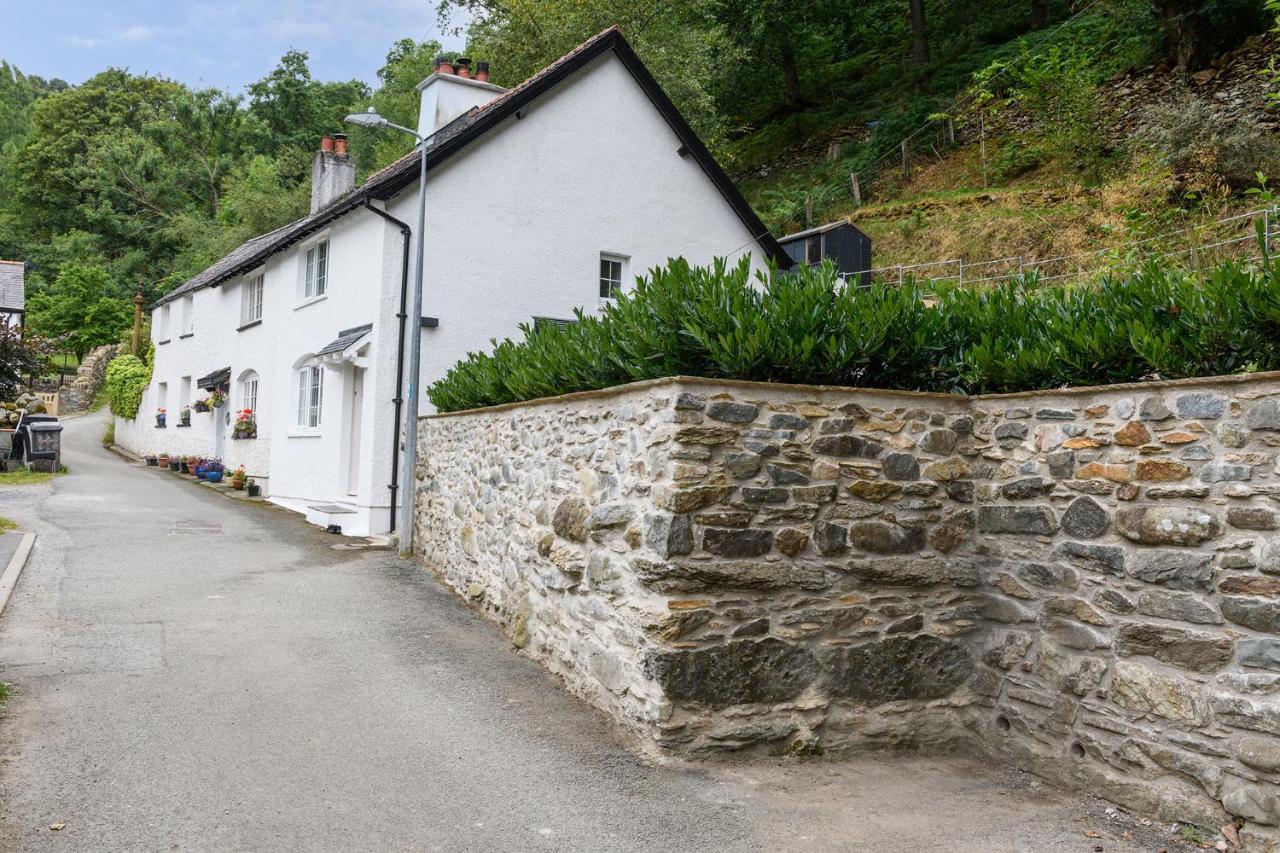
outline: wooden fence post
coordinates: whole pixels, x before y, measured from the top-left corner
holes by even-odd
[[[955,143],[955,130],[953,118],[948,117],[946,127],[947,140],[949,144],[954,145]]]
[[[851,184],[851,188],[854,201],[856,207],[862,207],[862,198],[859,177],[858,173],[853,172],[850,174]]]
[[[812,227],[813,219],[813,209],[812,194],[807,192],[806,197],[806,219],[805,223],[806,229]]]
[[[903,177],[908,180],[910,179],[910,170],[907,141],[904,139],[901,143],[901,150]]]

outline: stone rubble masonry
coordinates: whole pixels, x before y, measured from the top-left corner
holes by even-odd
[[[113,344],[97,347],[89,352],[79,366],[73,380],[59,389],[59,412],[64,413],[84,411],[88,408],[104,384],[106,368],[110,361],[125,349],[120,345]]]
[[[1155,817],[1213,827],[1239,817],[1251,849],[1264,850],[1280,830],[1280,374],[975,397],[675,378],[485,410],[429,417],[422,420],[416,538],[419,556],[444,582],[500,624],[515,644],[649,744],[684,754],[735,751],[808,754],[882,748],[957,750],[992,756]]]

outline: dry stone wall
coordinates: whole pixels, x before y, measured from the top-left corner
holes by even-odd
[[[1000,756],[1058,782],[1086,788],[1144,813],[1216,827],[1235,817],[1253,848],[1264,849],[1280,822],[1280,378],[1272,374],[978,398],[678,379],[423,420],[417,541],[421,556],[447,583],[503,624],[515,643],[652,743],[685,753],[748,749],[802,753],[883,747],[959,749]]]

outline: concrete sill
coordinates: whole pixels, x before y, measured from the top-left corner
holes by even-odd
[[[293,310],[299,310],[327,299],[327,293],[303,301],[296,305]]]
[[[190,428],[192,424],[184,424],[180,423],[175,425],[176,428]]]
[[[194,336],[194,332],[190,332],[192,333],[187,333],[180,335],[179,334],[179,339],[183,339],[190,338]]]
[[[165,338],[167,339],[160,340],[156,342],[157,345],[161,345],[166,344],[170,342],[170,338]]]
[[[258,326],[262,324],[262,320],[258,319],[247,323],[238,327],[236,332],[242,332],[248,329]]]
[[[318,438],[322,437],[322,432],[313,432],[309,431],[305,432],[297,431],[286,433],[286,438]]]

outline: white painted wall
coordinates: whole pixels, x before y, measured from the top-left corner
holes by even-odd
[[[680,255],[695,263],[752,253],[758,244],[695,161],[677,154],[680,141],[613,53],[585,70],[434,173],[429,180],[424,315],[440,318],[439,329],[423,330],[422,389],[471,351],[489,349],[491,339],[518,335],[518,325],[537,316],[572,318],[574,307],[599,308],[599,253],[627,256],[629,279]],[[157,343],[154,376],[137,421],[117,421],[117,442],[133,451],[211,455],[215,444],[213,416],[194,414],[191,429],[176,428],[180,380],[231,366],[231,411],[241,407],[238,378],[249,368],[259,373],[258,439],[227,441],[225,459],[229,468],[241,463],[261,481],[272,500],[299,511],[318,503],[351,504],[359,518],[343,525],[346,534],[387,531],[402,251],[400,232],[369,211],[357,210],[334,222],[327,231],[276,255],[266,264],[263,324],[239,332],[243,278],[194,293],[193,336],[179,339],[181,303],[172,303],[168,343]],[[348,496],[351,368],[326,369],[322,428],[312,435],[296,428],[296,365],[346,329],[372,322],[364,389],[357,495]],[[328,292],[324,300],[300,306],[300,285],[306,247],[326,234],[330,239]],[[416,223],[417,186],[391,201],[388,212],[404,222]],[[152,416],[159,382],[169,385],[169,427],[156,430]],[[159,341],[161,306],[151,324]],[[423,394],[419,411],[431,411]]]
[[[694,159],[677,154],[681,142],[612,51],[533,105],[522,120],[514,118],[428,177],[428,218],[423,314],[440,318],[440,328],[423,331],[422,375],[424,389],[470,351],[490,349],[490,339],[517,336],[519,324],[539,316],[571,319],[575,306],[595,310],[599,304],[599,256],[602,251],[628,256],[630,279],[681,255],[693,263],[708,263],[716,256],[740,257],[758,248],[751,234]],[[391,203],[389,210],[401,220],[416,221],[417,185]],[[423,394],[420,412],[432,411]]]
[[[420,106],[418,133],[422,136],[429,136],[443,126],[472,108],[488,102],[505,90],[492,84],[450,74],[434,73],[417,86],[420,93]]]

